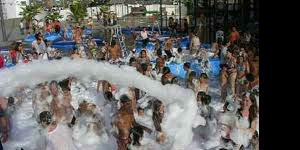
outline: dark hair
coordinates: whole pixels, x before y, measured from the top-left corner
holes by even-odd
[[[38,40],[40,33],[41,32],[35,34],[36,41],[37,40]]]
[[[223,68],[227,68],[230,67],[226,64],[220,64],[220,68],[223,69]]]
[[[247,81],[252,82],[255,80],[255,76],[251,73],[247,74],[246,77]]]
[[[64,92],[65,90],[70,91],[70,88],[68,87],[69,81],[68,77],[67,79],[65,79],[59,82],[59,85]]]
[[[164,67],[163,69],[163,73],[164,75],[171,72],[169,67]]]
[[[159,48],[156,53],[158,57],[159,56],[162,56],[162,50]]]
[[[250,93],[249,99],[251,100],[252,104],[249,109],[249,119],[250,127],[251,129],[251,125],[252,121],[256,119],[257,117],[257,104],[256,99],[254,94]],[[243,108],[241,107],[238,111],[238,113],[242,113],[241,112]],[[244,97],[248,94],[246,93],[244,93],[243,96]]]
[[[131,57],[129,60],[129,64],[132,65],[132,63],[136,61],[136,58],[135,57]]]
[[[131,100],[130,99],[126,94],[125,94],[121,96],[120,99],[121,103],[125,103]]]
[[[144,108],[138,107],[137,110],[139,111],[143,110],[144,112]]]
[[[47,111],[44,111],[40,113],[39,116],[40,122],[43,123],[43,122],[47,124],[45,125],[50,125],[52,121],[52,116],[51,112]]]
[[[15,101],[14,97],[9,97],[8,100],[8,105],[13,105]]]
[[[202,77],[206,79],[208,78],[207,74],[205,73],[201,73],[200,77]]]
[[[140,66],[143,72],[146,72],[148,67],[148,64],[146,63],[142,63]]]
[[[109,101],[111,101],[113,96],[111,92],[110,91],[106,91],[104,94],[104,98]]]
[[[58,82],[56,80],[52,80],[49,84],[50,87],[53,83],[57,88],[58,86]]]
[[[182,52],[182,48],[180,46],[177,51],[179,52],[177,53],[181,53]]]
[[[184,62],[184,67],[189,68],[190,68],[190,64],[191,63],[187,62],[185,64]]]
[[[205,95],[202,99],[201,97],[202,104],[207,105],[209,105],[211,102],[211,96],[209,95]]]

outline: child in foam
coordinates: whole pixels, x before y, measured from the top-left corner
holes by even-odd
[[[64,125],[60,124],[58,124],[54,121],[53,120],[52,115],[49,111],[45,111],[41,113],[40,113],[39,117],[41,122],[41,126],[46,130],[45,134],[46,138],[46,142],[45,149],[48,150],[78,150],[78,149],[75,145],[72,138],[72,133],[71,129]]]

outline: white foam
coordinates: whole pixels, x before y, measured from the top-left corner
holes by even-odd
[[[130,67],[124,66],[120,68],[107,63],[97,62],[93,60],[83,60],[85,59],[72,60],[65,58],[61,60],[49,61],[37,61],[26,64],[19,64],[12,68],[6,69],[0,71],[0,95],[6,96],[15,92],[16,87],[25,86],[33,87],[39,83],[46,81],[57,80],[62,80],[70,76],[73,76],[84,81],[93,79],[94,80],[106,80],[114,84],[125,87],[135,87],[144,91],[162,101],[166,107],[166,113],[162,125],[163,130],[167,133],[170,145],[167,149],[177,150],[181,150],[187,147],[192,141],[193,135],[192,128],[194,119],[197,111],[197,107],[194,94],[192,90],[184,89],[176,85],[167,85],[163,86],[160,82],[152,80],[147,77],[142,75]]]

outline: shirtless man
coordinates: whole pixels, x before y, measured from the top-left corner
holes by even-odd
[[[74,40],[76,44],[80,44],[82,39],[81,40],[82,32],[82,28],[81,30],[80,26],[78,26],[74,29],[73,33],[74,37]]]
[[[117,127],[118,131],[118,137],[117,142],[118,146],[118,150],[129,150],[129,147],[128,147],[131,143],[130,132],[131,128],[133,128],[135,120],[134,119],[134,114],[133,114],[131,102],[128,96],[127,95],[123,95],[120,99],[121,103],[121,107],[118,112],[117,111],[115,122],[114,120],[114,125]]]
[[[204,93],[208,94],[208,87],[209,87],[207,82],[208,78],[207,74],[205,73],[201,73],[199,80],[195,86],[195,92],[197,93],[201,91],[206,92]]]
[[[130,134],[132,134],[134,138],[133,145],[140,146],[139,140],[140,141],[143,135],[144,130],[150,134],[152,133],[152,130],[137,123],[134,118],[134,114],[132,109],[133,103],[127,95],[123,95],[120,97],[121,107],[117,113],[118,114],[115,114],[116,117],[113,122],[114,126],[118,129],[118,136],[117,138],[118,150],[129,150],[129,146],[131,142]]]
[[[227,89],[228,75],[227,70],[228,66],[226,64],[222,64],[220,65],[221,69],[220,77],[221,91],[221,101],[224,102],[226,101],[227,91]]]
[[[49,85],[50,92],[52,96],[53,99],[50,105],[50,109],[52,110],[53,114],[54,120],[58,122],[61,121],[64,115],[63,98],[63,97],[60,93],[59,95],[58,83],[55,81],[51,81],[51,83]]]
[[[111,48],[110,46],[109,49],[108,49],[111,56],[111,60],[113,61],[117,61],[120,57],[121,59],[122,54],[121,50],[119,46],[119,45],[116,44],[116,41],[113,40],[111,44]]]

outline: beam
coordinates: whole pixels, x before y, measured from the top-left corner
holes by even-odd
[[[2,0],[0,0],[0,12],[1,26],[2,33],[3,39],[3,41],[7,41],[7,37],[6,32],[4,19],[3,12],[2,4],[3,6]]]

